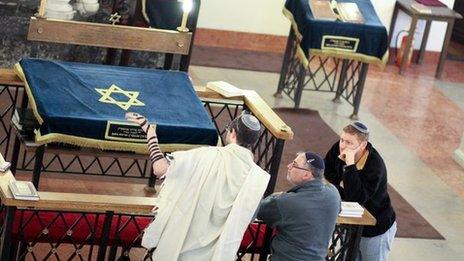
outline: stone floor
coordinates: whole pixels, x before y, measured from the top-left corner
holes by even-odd
[[[361,120],[367,124],[371,130],[373,142],[385,159],[389,173],[389,183],[409,202],[444,236],[446,240],[396,239],[389,260],[464,260],[464,252],[462,235],[464,231],[464,170],[452,160],[452,153],[459,145],[459,141],[464,130],[464,112],[463,108],[464,82],[458,72],[464,71],[464,63],[447,63],[445,69],[449,74],[442,80],[436,80],[433,76],[435,63],[431,62],[420,65],[415,65],[403,76],[397,75],[397,67],[390,65],[383,70],[372,67],[369,72],[359,115]],[[273,107],[294,106],[288,97],[277,99],[273,97],[279,78],[279,74],[259,72],[191,66],[190,72],[196,85],[203,85],[212,80],[224,80],[244,89],[254,89]],[[332,102],[333,94],[310,92],[304,92],[301,107],[318,110],[324,120],[337,132],[350,121],[351,107],[345,102],[338,104]]]

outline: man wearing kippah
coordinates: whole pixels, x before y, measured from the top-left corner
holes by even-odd
[[[273,228],[277,229],[277,234],[273,239],[271,245],[271,255],[270,260],[275,261],[283,260],[302,261],[322,261],[326,259],[330,238],[334,230],[341,203],[340,197],[335,187],[324,181],[324,161],[320,156],[312,152],[299,153],[292,163],[287,165],[287,180],[295,186],[285,193],[272,195],[262,200],[259,208],[257,217]]]
[[[325,157],[325,171],[326,179],[336,186],[340,193],[342,200],[358,202],[366,208],[376,219],[376,225],[364,227],[360,244],[357,260],[366,261],[380,261],[387,260],[396,231],[396,216],[391,204],[387,189],[387,174],[386,167],[382,158],[372,144],[368,142],[369,136],[369,130],[366,125],[360,122],[355,122],[343,128],[340,136],[340,140],[334,144]]]
[[[244,233],[256,210],[268,184],[270,175],[253,162],[254,157],[250,149],[258,140],[261,126],[257,118],[249,114],[243,114],[236,118],[228,125],[226,137],[227,146],[221,147],[203,147],[186,151],[179,151],[172,153],[172,159],[168,161],[160,150],[155,128],[147,122],[146,117],[133,113],[127,113],[127,119],[140,125],[147,134],[148,147],[154,173],[158,177],[164,176],[165,180],[159,194],[156,199],[156,213],[154,221],[146,228],[141,245],[148,249],[147,257],[151,256],[153,260],[175,260],[198,261],[210,260],[221,261],[235,260],[236,254]]]

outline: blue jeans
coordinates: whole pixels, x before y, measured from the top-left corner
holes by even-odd
[[[373,237],[362,237],[360,241],[359,250],[357,257],[357,261],[384,261],[388,260],[388,255],[391,249],[392,243],[396,233],[397,229],[397,225],[396,220],[392,225],[389,230],[388,230],[383,234]]]

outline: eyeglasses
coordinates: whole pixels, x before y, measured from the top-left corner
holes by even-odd
[[[311,170],[305,168],[299,167],[295,161],[293,161],[291,167],[292,168],[294,168],[302,170],[311,172]]]

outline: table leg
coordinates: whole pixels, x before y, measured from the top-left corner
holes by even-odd
[[[297,80],[298,80],[296,88],[294,92],[294,108],[299,108],[301,100],[302,93],[304,88],[304,82],[307,68],[301,63],[298,64],[298,65]]]
[[[166,70],[171,70],[172,68],[174,55],[170,53],[166,53],[165,56],[164,61],[164,65],[163,69]]]
[[[117,53],[117,49],[112,48],[108,48],[107,50],[105,62],[104,64],[109,65],[113,65],[115,62]]]
[[[391,21],[389,30],[388,39],[388,49],[391,44],[392,36],[395,28],[397,17],[399,11],[398,4],[399,3],[395,2],[395,5]],[[395,44],[396,46],[396,43]]]
[[[402,60],[400,66],[400,74],[403,74],[409,55],[411,46],[417,23],[417,16],[416,18],[413,14],[409,31],[409,35],[406,42],[406,46],[403,55]]]
[[[336,94],[333,100],[331,101],[335,102],[340,103],[340,97],[342,94],[344,90],[345,81],[348,68],[349,67],[347,59],[343,59],[342,62],[342,68],[341,68],[339,80],[337,86]]]
[[[347,260],[354,261],[356,261],[356,258],[359,250],[359,246],[362,235],[363,227],[362,225],[357,225],[359,226],[356,226],[354,235],[349,235],[353,237],[349,240],[352,240],[351,247],[349,247],[347,255]]]
[[[365,63],[362,63],[361,72],[360,70],[359,77],[358,85],[357,87],[354,99],[353,108],[354,106],[353,114],[349,117],[354,120],[358,120],[358,113],[362,96],[365,83],[365,82],[367,75],[369,64]]]
[[[437,68],[435,77],[439,79],[441,79],[442,75],[444,61],[445,61],[447,54],[448,47],[450,40],[454,23],[454,18],[449,20],[448,21],[447,29],[446,31],[445,38],[440,56]]]
[[[16,208],[15,206],[6,206],[6,214],[4,218],[3,219],[3,223],[0,244],[0,256],[1,256],[0,260],[11,260],[10,257],[11,244],[14,218],[14,216]]]
[[[272,240],[272,230],[269,225],[268,227],[267,225],[265,233],[263,237],[264,241],[264,246],[259,254],[259,261],[265,261],[269,260],[268,258],[270,251],[270,244]],[[257,235],[259,234],[260,228],[258,225],[257,230]],[[257,236],[257,241],[259,240],[259,236]],[[254,259],[255,258],[251,259],[254,260]]]
[[[10,169],[13,175],[17,174],[16,173],[19,156],[20,146],[21,142],[18,135],[20,135],[18,132],[15,136],[15,138],[13,148],[13,152],[11,160],[11,165]],[[28,97],[23,88],[23,90],[21,102],[21,107],[19,108],[27,108],[28,104]],[[11,136],[11,131],[10,134]]]
[[[292,48],[294,44],[295,39],[295,35],[293,31],[293,28],[290,26],[289,36],[288,36],[285,53],[284,52],[284,57],[280,73],[280,76],[277,90],[273,97],[277,97],[280,98],[282,97],[281,93],[282,91],[285,87],[285,79],[287,75],[288,71],[289,60],[290,60],[292,52]]]
[[[130,60],[131,54],[131,50],[122,50],[121,53],[119,64],[119,66],[128,66]]]
[[[39,189],[39,184],[41,171],[43,162],[44,152],[45,145],[42,145],[37,148],[35,152],[35,160],[34,164],[33,173],[32,182],[36,188],[37,189]]]
[[[271,176],[268,185],[265,192],[264,197],[266,197],[274,192],[275,187],[277,179],[279,168],[283,152],[285,141],[286,140],[281,139],[277,139],[276,142],[272,155],[273,159],[270,168],[269,173]]]
[[[19,248],[18,252],[18,256],[21,258],[17,259],[13,259],[13,260],[24,261],[25,259],[25,255],[26,257],[25,253],[27,252],[27,244],[28,246],[27,242],[21,241],[18,244],[18,248]]]
[[[17,166],[19,157],[20,145],[21,142],[17,136],[15,136],[11,161],[11,165],[10,169],[13,175],[16,175]]]
[[[423,36],[421,40],[421,46],[416,61],[417,64],[421,64],[423,60],[423,57],[425,52],[426,44],[428,40],[429,33],[431,25],[431,21],[430,20],[426,20],[426,25],[425,27]]]

